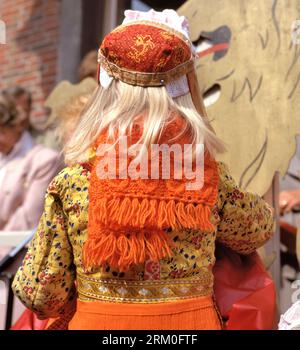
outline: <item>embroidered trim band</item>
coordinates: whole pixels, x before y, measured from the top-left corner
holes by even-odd
[[[194,62],[193,58],[174,68],[166,72],[145,73],[143,72],[131,71],[127,69],[119,67],[113,63],[108,61],[101,53],[99,49],[98,56],[98,63],[104,68],[108,75],[113,77],[126,83],[131,85],[146,86],[163,86],[170,82],[179,78],[184,75],[188,74],[194,70]]]
[[[77,276],[79,300],[84,301],[90,301],[99,300],[111,302],[144,303],[154,303],[178,300],[181,299],[195,298],[201,296],[213,295],[213,279],[211,273],[203,271],[201,275],[196,278],[192,278],[165,280],[130,281],[120,280],[90,278],[79,274]]]

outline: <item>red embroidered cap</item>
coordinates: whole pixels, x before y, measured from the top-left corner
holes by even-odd
[[[186,74],[194,69],[194,61],[192,53],[190,40],[181,33],[163,24],[149,21],[139,21],[119,26],[105,37],[99,49],[98,60],[100,66],[104,68],[108,75],[132,85],[147,86],[161,86]]]

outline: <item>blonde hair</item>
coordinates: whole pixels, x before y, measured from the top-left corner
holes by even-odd
[[[96,88],[84,110],[80,121],[70,140],[66,145],[64,151],[66,164],[71,165],[81,162],[88,162],[88,151],[102,131],[107,130],[110,138],[114,139],[114,134],[115,130],[119,131],[119,138],[127,133],[143,114],[143,134],[139,142],[148,147],[159,139],[162,130],[163,123],[169,121],[172,112],[178,112],[186,121],[188,126],[192,132],[193,138],[192,144],[204,144],[209,153],[213,155],[224,151],[225,147],[210,128],[204,112],[202,117],[197,111],[195,107],[190,93],[174,99],[170,97],[165,87],[143,87],[130,85],[118,80],[113,80],[109,88],[105,89],[100,86]]]

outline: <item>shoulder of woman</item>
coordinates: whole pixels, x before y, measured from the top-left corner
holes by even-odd
[[[60,155],[60,153],[52,148],[46,146],[42,144],[35,144],[31,151],[33,154],[37,154],[38,155],[43,154],[50,157],[59,157]]]
[[[29,163],[30,162],[31,162],[38,167],[44,166],[48,164],[53,167],[57,165],[58,167],[58,165],[61,160],[61,156],[59,152],[52,149],[46,147],[42,145],[38,144],[33,147],[28,153],[26,157]]]

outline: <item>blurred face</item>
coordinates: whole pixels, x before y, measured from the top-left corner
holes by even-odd
[[[22,95],[16,99],[16,103],[19,108],[25,113],[27,121],[29,122],[29,118],[31,109],[30,104],[26,95]]]
[[[0,153],[7,155],[11,152],[14,146],[18,141],[20,138],[24,129],[24,125],[5,126],[0,124]]]

